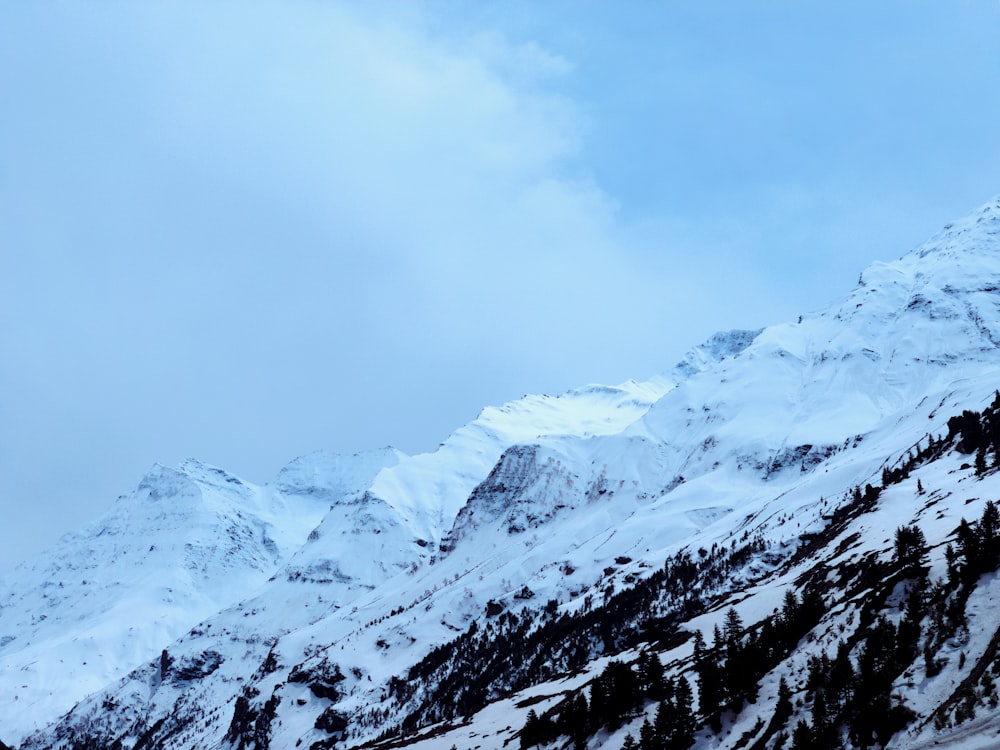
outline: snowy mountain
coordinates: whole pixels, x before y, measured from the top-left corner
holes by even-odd
[[[394,450],[341,458],[320,453],[298,460],[282,471],[273,487],[256,487],[216,468],[189,459],[175,469],[155,465],[130,495],[122,496],[105,516],[82,531],[65,536],[52,551],[24,564],[0,581],[0,694],[12,697],[3,703],[1,725],[7,738],[36,727],[39,718],[69,710],[80,699],[128,673],[136,665],[159,655],[163,648],[198,622],[250,595],[302,546],[328,510],[330,492],[338,496],[363,489],[378,470],[399,459]]]
[[[356,456],[312,455],[293,461],[269,486],[257,487],[197,462],[154,470],[101,520],[0,582],[0,694],[15,696],[0,708],[0,738],[21,748],[315,748],[368,746],[484,750],[506,747],[708,748],[997,746],[998,694],[1000,518],[990,500],[1000,497],[1000,201],[993,201],[894,262],[872,264],[846,298],[790,324],[715,335],[664,376],[614,387],[588,386],[556,397],[532,396],[483,412],[429,454],[408,457],[390,449]]]

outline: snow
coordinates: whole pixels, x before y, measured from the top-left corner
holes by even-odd
[[[757,533],[771,544],[774,560],[754,560],[727,581],[729,596],[684,626],[709,634],[731,604],[748,624],[770,615],[799,576],[820,562],[832,567],[870,552],[888,560],[895,528],[918,522],[931,545],[932,576],[942,575],[944,546],[961,518],[977,518],[986,500],[1000,496],[1000,474],[977,479],[956,454],[915,470],[907,480],[884,490],[876,510],[858,517],[815,559],[782,568],[801,536],[824,528],[829,513],[854,487],[879,482],[881,470],[931,434],[946,433],[948,417],[992,402],[1000,357],[1000,201],[993,201],[896,261],[872,264],[842,301],[787,325],[717,334],[668,373],[647,381],[579,388],[557,396],[537,395],[486,409],[430,453],[408,457],[390,448],[349,457],[320,452],[291,462],[270,485],[258,487],[193,460],[173,469],[157,466],[102,519],[0,582],[0,694],[15,696],[0,712],[3,740],[18,742],[82,700],[73,713],[124,733],[126,721],[99,708],[112,697],[125,717],[145,716],[150,723],[184,705],[208,707],[204,718],[176,738],[176,747],[216,745],[228,726],[234,701],[246,684],[282,698],[272,736],[276,748],[326,737],[312,723],[330,702],[285,679],[293,665],[336,662],[345,676],[337,709],[354,718],[374,706],[385,709],[387,724],[401,719],[401,709],[381,700],[388,681],[475,622],[483,625],[488,601],[517,612],[554,598],[563,611],[575,611],[653,570],[679,550],[728,544]],[[542,710],[601,671],[598,659],[580,675],[564,677],[495,702],[464,723],[412,743],[423,748],[501,748],[519,730],[530,707]],[[893,747],[928,747],[939,738],[962,748],[991,747],[1000,718],[987,715],[940,736],[921,722],[960,678],[955,657],[938,677],[898,684],[921,718]],[[962,649],[981,654],[1000,619],[1000,582],[990,579],[977,589],[968,604],[972,627]],[[847,603],[839,601],[784,668],[801,679],[807,661],[855,626]],[[700,737],[697,748],[728,748],[767,713],[780,676],[773,672],[762,682],[761,699],[716,737]],[[224,659],[213,673],[195,681],[161,680],[156,660],[164,647],[176,661],[216,650]],[[686,667],[691,644],[661,656],[672,672]],[[642,719],[596,741],[615,748]],[[270,652],[281,666],[269,675],[259,669]],[[350,742],[374,739],[379,728],[370,726]],[[528,602],[517,596],[525,586],[534,594]]]
[[[247,596],[264,583],[307,540],[307,536],[328,511],[329,498],[313,491],[313,484],[304,482],[302,459],[278,476],[281,489],[255,486],[217,468],[189,459],[174,469],[155,464],[130,495],[120,497],[108,513],[83,531],[65,536],[51,551],[21,565],[0,582],[0,694],[12,696],[12,702],[0,702],[0,724],[8,743],[67,710],[86,695],[113,682],[153,657],[196,623]],[[340,459],[349,469],[342,480],[325,471],[325,487],[344,487],[359,476],[357,463],[372,465],[369,455],[358,460]],[[379,455],[367,473],[368,482],[387,457]],[[324,468],[329,470],[337,463],[327,457]]]

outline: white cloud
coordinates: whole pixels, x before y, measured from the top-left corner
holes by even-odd
[[[55,507],[81,492],[99,508],[155,460],[170,462],[192,452],[262,480],[297,452],[328,446],[359,449],[388,440],[424,450],[485,403],[536,383],[570,387],[602,348],[612,357],[623,347],[622,320],[647,310],[644,282],[622,262],[615,237],[615,206],[576,161],[584,118],[557,86],[573,67],[534,43],[511,43],[494,29],[466,38],[436,34],[417,8],[396,19],[360,7],[326,3],[208,3],[64,5],[56,17],[40,8],[5,8],[1,92],[14,112],[0,146],[0,198],[14,209],[0,220],[5,245],[16,248],[3,288],[4,349],[26,366],[6,373],[5,386],[24,397],[9,407],[0,477],[5,492]],[[61,514],[67,529],[94,514],[89,503]],[[76,471],[52,472],[69,455]],[[17,438],[9,434],[11,424],[29,425]]]

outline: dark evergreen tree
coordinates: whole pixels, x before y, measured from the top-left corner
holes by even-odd
[[[813,733],[810,727],[804,720],[800,720],[797,724],[792,735],[792,750],[815,750],[813,742]]]
[[[731,653],[738,648],[743,629],[743,622],[735,608],[731,606],[726,613],[724,621],[724,635],[727,651]]]
[[[957,583],[959,579],[958,554],[953,545],[949,543],[946,547],[945,552],[947,576],[950,585],[954,587]]]
[[[926,539],[921,529],[916,525],[910,526],[901,526],[896,529],[894,549],[896,562],[907,575],[914,575],[918,574],[920,567],[924,564],[927,551]]]
[[[605,716],[602,722],[606,724],[613,729],[621,726],[624,720],[634,715],[641,703],[642,697],[638,677],[629,666],[619,661],[615,660],[609,663],[597,681],[604,683],[605,707]]]
[[[639,746],[640,750],[661,750],[658,739],[653,726],[647,718],[644,721],[640,729],[640,733]]]
[[[841,708],[849,702],[852,696],[855,677],[855,671],[849,655],[849,645],[844,641],[839,641],[837,653],[830,668],[827,686],[827,698]]]
[[[987,472],[986,455],[986,446],[981,444],[976,452],[974,463],[975,472],[976,476],[981,478]]]
[[[941,670],[941,666],[929,642],[924,645],[923,653],[925,673],[928,678],[936,676]]]
[[[697,725],[693,711],[693,695],[691,687],[686,678],[682,675],[677,679],[675,694],[676,721],[674,734],[672,738],[672,747],[676,750],[685,750],[694,744]]]
[[[979,574],[980,559],[981,553],[979,536],[963,517],[957,531],[957,541],[959,554],[965,559],[961,569],[963,581],[970,582],[976,579]]]
[[[527,715],[525,724],[520,733],[520,746],[522,750],[538,744],[540,736],[540,720],[535,710],[531,709]]]
[[[782,723],[792,714],[791,691],[784,676],[781,676],[779,683],[778,692],[775,707],[775,719],[777,723]]]
[[[787,588],[784,595],[781,612],[781,619],[786,628],[792,629],[796,628],[796,625],[800,603],[795,593],[791,588]]]
[[[663,700],[658,705],[653,724],[655,736],[660,748],[666,750],[672,747],[672,741],[676,732],[677,720],[677,713],[676,708],[672,701],[668,700]]]
[[[646,650],[644,664],[641,658],[640,674],[642,679],[642,686],[649,700],[662,700],[669,692],[664,668],[658,656]]]
[[[592,682],[591,687],[589,705],[589,726],[592,733],[595,732],[604,725],[607,714],[607,698],[605,686],[602,680],[598,679]]]
[[[979,525],[982,553],[985,559],[985,564],[988,570],[996,565],[1000,544],[1000,511],[994,501],[987,501]]]
[[[823,690],[819,689],[814,694],[812,710],[812,722],[813,734],[817,740],[824,736],[829,727],[830,717],[827,708],[827,704],[825,694]],[[818,740],[816,744],[821,744]]]
[[[722,671],[719,663],[716,649],[708,650],[700,631],[695,631],[694,658],[699,690],[699,706],[700,712],[715,732],[721,730],[721,712],[724,699],[724,693],[722,679]]]
[[[868,748],[873,741],[881,743],[895,732],[898,727],[892,723],[892,705],[890,694],[894,674],[898,674],[896,659],[897,648],[896,639],[896,629],[891,622],[884,617],[880,617],[870,628],[859,654],[857,676],[851,714],[851,735],[853,743],[862,748]]]

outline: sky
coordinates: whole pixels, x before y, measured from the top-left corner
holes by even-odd
[[[522,2],[510,1],[345,3],[328,1],[0,2],[0,572],[100,515],[156,462],[171,466],[190,455],[262,484],[294,457],[320,449],[350,452],[391,445],[409,453],[429,451],[486,405],[597,382],[612,384],[665,371],[716,330],[780,324],[846,294],[869,262],[897,257],[1000,192],[1000,2]]]

